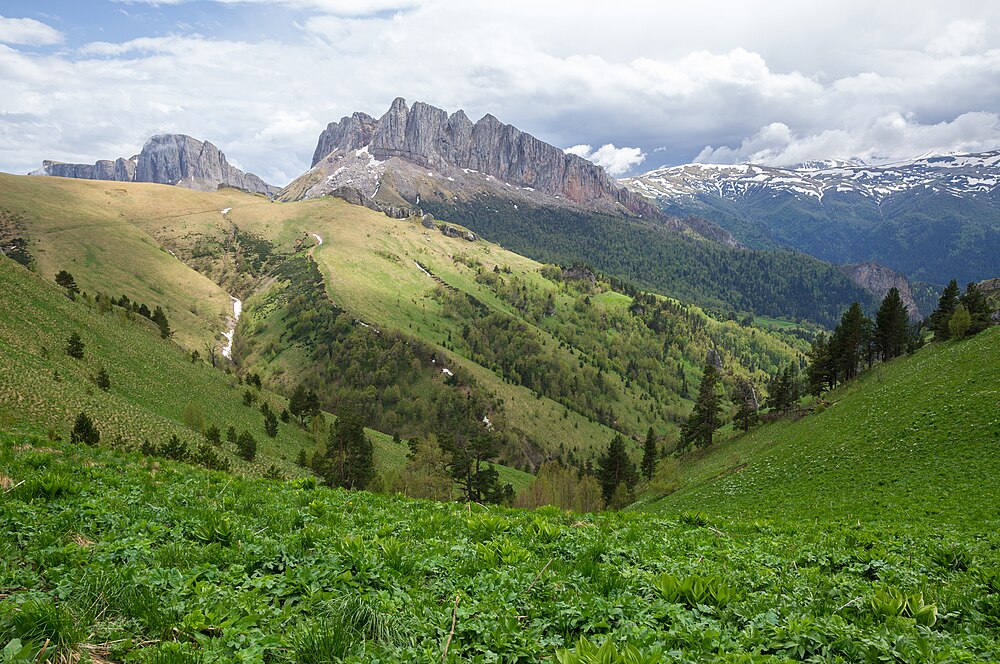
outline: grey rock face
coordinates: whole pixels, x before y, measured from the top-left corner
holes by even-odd
[[[598,200],[618,204],[635,214],[656,218],[663,217],[659,210],[638,195],[616,185],[603,169],[575,155],[571,155],[489,115],[473,124],[462,110],[450,115],[440,109],[418,101],[408,108],[404,99],[396,98],[386,113],[376,121],[361,112],[330,125],[321,135],[313,156],[314,166],[333,152],[346,152],[367,147],[374,158],[381,161],[394,157],[441,171],[455,168],[473,170],[516,185],[530,188],[580,204]]]
[[[93,165],[69,164],[46,161],[37,173],[54,176],[115,181],[175,184],[198,180],[205,180],[255,193],[269,194],[273,189],[257,176],[242,171],[229,164],[220,149],[208,142],[202,142],[186,135],[169,134],[153,136],[147,141],[139,155],[130,159],[100,160]]]
[[[867,261],[861,263],[841,266],[840,270],[854,282],[877,297],[882,298],[894,287],[898,289],[902,301],[906,307],[911,320],[917,320],[921,319],[921,313],[915,301],[910,284],[905,275],[873,261]]]

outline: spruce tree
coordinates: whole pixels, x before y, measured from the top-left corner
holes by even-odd
[[[265,431],[268,436],[273,438],[277,436],[278,432],[278,418],[269,407],[264,414],[264,425]]]
[[[909,337],[909,318],[908,313],[897,288],[892,287],[883,300],[876,315],[875,326],[875,338],[877,353],[884,362],[900,356],[905,352]]]
[[[624,438],[618,433],[611,441],[607,450],[598,460],[597,477],[600,482],[605,504],[610,505],[616,491],[623,483],[629,492],[634,487],[637,479],[637,473],[634,465],[627,453]]]
[[[495,436],[483,431],[477,431],[472,433],[455,433],[438,435],[439,444],[449,457],[447,469],[456,483],[462,490],[465,500],[470,501],[496,503],[510,503],[513,498],[513,488],[508,484],[500,484],[498,471],[490,462],[496,459],[500,450],[499,441]]]
[[[657,459],[656,438],[652,425],[648,430],[644,443],[641,465],[642,471],[647,481],[651,479],[654,473]]]
[[[237,438],[236,443],[241,457],[248,462],[255,459],[257,451],[257,441],[253,435],[246,431],[242,431]]]
[[[691,414],[681,430],[681,440],[682,446],[693,445],[697,447],[709,447],[713,441],[714,431],[720,427],[721,398],[718,393],[718,373],[714,364],[708,362],[704,369],[702,380],[698,396]]]
[[[835,368],[838,381],[848,381],[856,377],[861,368],[862,363],[873,354],[871,350],[873,346],[870,338],[871,322],[864,314],[859,303],[855,301],[842,317],[831,338],[830,349],[831,360]]]
[[[835,385],[835,379],[832,373],[830,351],[825,333],[821,332],[812,343],[808,356],[809,360],[807,371],[808,393],[818,397],[827,389],[832,389]]]
[[[930,317],[930,324],[931,328],[934,332],[934,341],[940,341],[950,338],[949,322],[959,302],[960,292],[957,281],[953,279],[949,283],[940,297],[937,307]]]
[[[70,439],[73,444],[85,444],[93,447],[98,445],[100,438],[100,434],[93,421],[86,413],[80,411],[75,420]]]
[[[94,382],[98,388],[106,392],[110,390],[111,384],[109,375],[104,367],[101,367],[95,377]]]
[[[79,334],[73,331],[67,339],[66,354],[78,360],[84,358],[84,351],[85,347]]]

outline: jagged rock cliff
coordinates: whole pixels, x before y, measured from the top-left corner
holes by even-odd
[[[386,113],[377,120],[363,113],[356,113],[329,125],[321,135],[313,155],[313,168],[323,171],[308,178],[308,186],[289,187],[292,197],[309,197],[326,194],[344,184],[346,176],[336,177],[350,170],[347,161],[361,161],[360,165],[372,171],[373,163],[395,159],[442,174],[449,181],[494,178],[504,183],[577,205],[608,211],[616,210],[650,218],[662,218],[660,211],[638,195],[618,186],[603,169],[575,155],[569,154],[489,115],[473,124],[462,110],[449,115],[445,111],[421,102],[409,107],[402,98],[397,98]],[[365,181],[376,192],[378,182],[370,177],[381,173],[371,173]],[[324,162],[336,168],[322,168]],[[360,177],[347,173],[354,180]]]
[[[922,315],[916,303],[908,279],[902,274],[873,261],[867,261],[860,263],[840,266],[841,271],[857,284],[879,298],[884,298],[891,288],[897,288],[901,299],[906,307],[911,320],[919,320]]]
[[[169,184],[199,189],[214,189],[224,185],[256,193],[271,194],[275,189],[255,175],[243,172],[229,164],[221,150],[209,142],[199,141],[189,136],[177,134],[166,134],[150,137],[139,154],[128,159],[120,158],[114,161],[101,160],[92,165],[82,164],[69,164],[45,160],[41,169],[32,174],[88,179]]]

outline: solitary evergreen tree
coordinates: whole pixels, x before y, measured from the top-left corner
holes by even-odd
[[[644,444],[641,464],[642,472],[648,482],[651,479],[655,471],[657,458],[656,439],[655,433],[652,426],[648,429]]]
[[[718,393],[718,373],[714,363],[707,363],[704,369],[702,380],[698,396],[691,414],[681,430],[681,440],[682,446],[693,445],[697,447],[709,447],[713,441],[714,431],[720,427],[721,398]]]
[[[75,282],[74,277],[67,270],[60,270],[55,276],[55,283],[60,286],[75,294],[79,293],[80,289]]]
[[[97,446],[100,438],[100,434],[93,421],[86,413],[80,412],[75,420],[70,439],[72,443],[77,444],[82,443],[91,446]]]
[[[71,357],[78,359],[82,359],[84,356],[84,351],[85,347],[79,334],[74,332],[69,335],[67,340],[66,353]]]
[[[172,333],[167,318],[165,314],[160,306],[157,305],[150,318],[158,327],[162,338],[167,339]]]
[[[278,430],[278,421],[277,417],[269,407],[261,410],[264,410],[264,425],[265,431],[268,436],[273,438],[277,436]]]
[[[95,377],[94,381],[97,387],[105,392],[109,391],[111,384],[110,378],[105,368],[101,367]]]
[[[597,477],[600,482],[605,504],[610,505],[618,487],[623,484],[629,492],[635,486],[637,479],[637,473],[634,465],[627,453],[625,446],[625,439],[618,433],[611,441],[607,450],[598,460]]]
[[[934,341],[940,341],[950,338],[949,322],[959,302],[960,292],[957,281],[953,279],[949,283],[940,297],[937,307],[930,317],[930,324],[931,328],[934,332]]]
[[[964,306],[968,313],[970,318],[970,323],[966,334],[971,336],[980,332],[989,327],[992,321],[992,310],[977,284],[969,282],[965,292],[960,299],[960,303]]]
[[[909,320],[908,313],[897,288],[893,287],[889,291],[882,302],[875,319],[875,341],[878,354],[884,362],[900,356],[905,352],[909,336]]]
[[[246,431],[242,431],[237,438],[236,443],[241,457],[247,461],[254,461],[257,451],[257,441],[253,435]]]

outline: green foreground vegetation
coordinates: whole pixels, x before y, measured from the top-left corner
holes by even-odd
[[[413,500],[317,487],[312,479],[284,482],[241,478],[118,452],[6,435],[0,437],[0,531],[0,633],[10,662],[36,662],[45,646],[49,657],[136,662],[460,662],[527,662],[556,657],[560,662],[832,661],[837,662],[993,661],[1000,656],[1000,540],[994,527],[962,531],[918,511],[905,521],[853,520],[837,523],[742,521],[696,513],[667,516],[627,513],[579,516],[550,508],[533,512]],[[604,658],[585,654],[610,641]],[[610,657],[610,649],[642,657]]]

